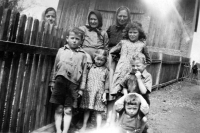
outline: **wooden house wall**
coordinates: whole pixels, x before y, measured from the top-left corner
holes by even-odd
[[[187,57],[189,56],[192,42],[192,38],[194,29],[194,25],[195,9],[196,0],[177,0],[174,6],[167,17],[163,17],[159,10],[155,7],[149,7],[149,5],[145,4],[143,0],[60,0],[58,7],[58,23],[59,27],[66,29],[71,28],[75,26],[79,26],[87,24],[87,17],[88,13],[92,10],[98,10],[102,13],[103,19],[103,29],[105,30],[111,25],[115,23],[115,12],[117,8],[123,5],[130,8],[131,14],[131,21],[138,21],[142,23],[144,30],[148,37],[147,41],[147,45],[151,51],[156,52],[161,52],[174,55],[182,55]],[[154,2],[153,5],[157,5]]]

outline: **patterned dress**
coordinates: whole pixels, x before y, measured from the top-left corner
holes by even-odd
[[[82,102],[81,100],[80,108],[87,109],[89,109],[99,111],[104,111],[106,110],[106,106],[105,105],[102,101],[102,99],[103,93],[108,91],[108,82],[109,84],[108,77],[108,69],[105,67],[97,67],[94,65],[93,65],[90,70],[88,74],[88,78],[86,88],[83,93]]]
[[[116,89],[114,88],[118,85],[128,72],[130,72],[131,69],[130,60],[135,53],[138,52],[142,52],[142,51],[145,46],[146,45],[142,42],[140,41],[134,42],[136,43],[131,42],[128,40],[122,40],[118,45],[113,48],[114,51],[117,51],[121,53],[120,58],[118,62],[113,76],[112,89]]]

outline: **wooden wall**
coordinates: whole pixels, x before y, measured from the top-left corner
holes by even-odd
[[[152,2],[148,4],[145,3],[144,0],[60,0],[58,7],[58,23],[59,27],[66,28],[71,28],[77,26],[85,25],[87,21],[87,16],[89,11],[94,10],[98,10],[102,13],[103,19],[103,29],[105,30],[111,25],[115,23],[115,12],[117,8],[123,5],[129,7],[131,11],[131,21],[138,21],[142,23],[144,30],[148,37],[147,42],[148,48],[149,46],[150,51],[158,52],[162,52],[168,54],[177,55],[181,55],[189,58],[190,53],[193,35],[195,24],[195,17],[197,7],[196,4],[197,0],[174,0],[174,4],[171,8],[167,16],[164,16],[159,9],[156,4]]]

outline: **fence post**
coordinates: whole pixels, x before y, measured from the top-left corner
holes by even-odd
[[[161,52],[159,52],[159,58],[160,62],[159,66],[156,77],[156,81],[157,89],[159,88],[160,78],[161,73],[162,69],[163,53]]]
[[[178,82],[180,74],[182,62],[182,57],[180,55],[179,59],[179,63],[177,75],[176,78]]]

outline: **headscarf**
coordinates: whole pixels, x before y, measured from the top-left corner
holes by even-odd
[[[56,10],[52,7],[49,7],[45,9],[42,14],[41,19],[43,21],[45,21],[45,15],[48,13],[46,12],[53,11],[54,11],[57,18]],[[55,26],[56,24],[56,19],[54,24]]]
[[[103,21],[102,16],[100,12],[96,10],[92,11],[91,11],[88,16],[88,25],[85,26],[90,30],[88,31],[95,31],[100,39],[104,39],[104,38],[101,34],[101,30],[103,23]],[[98,20],[98,26],[95,28],[91,27],[89,22],[91,14],[97,15],[96,16]]]
[[[128,7],[122,6],[120,7],[116,10],[116,14],[115,19],[116,17],[116,23],[117,27],[125,27],[126,25],[121,25],[118,23],[117,16],[121,10],[126,10],[128,17],[127,24],[131,21],[130,9]]]

